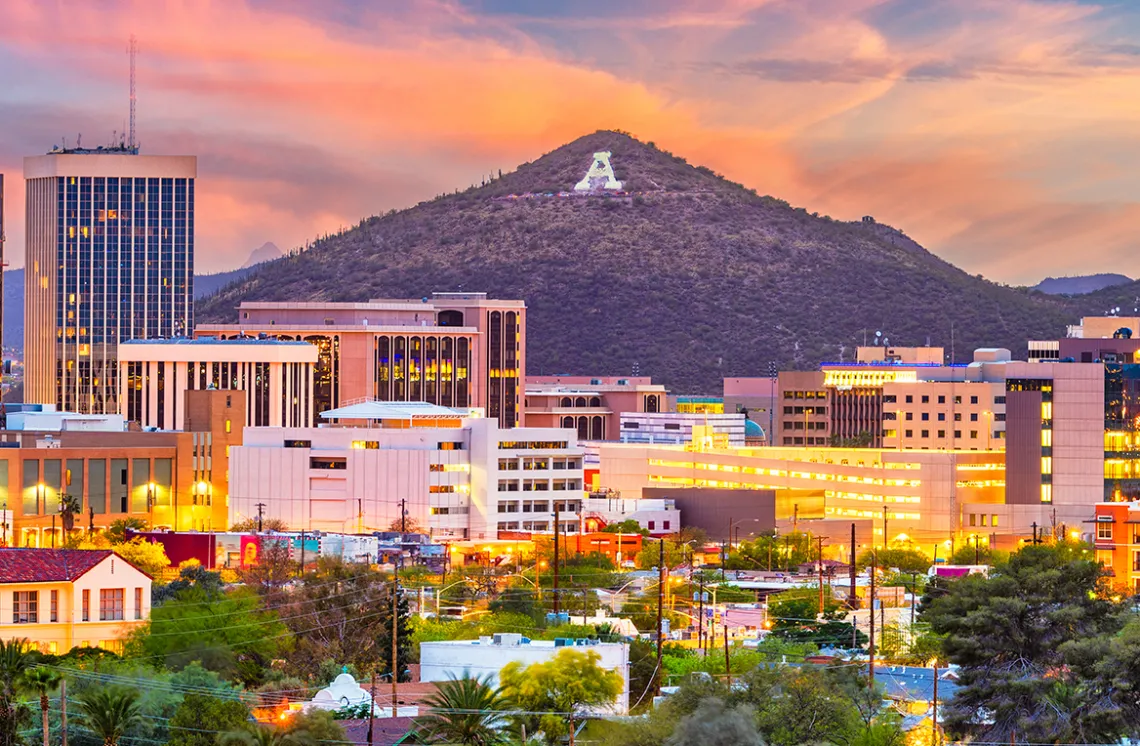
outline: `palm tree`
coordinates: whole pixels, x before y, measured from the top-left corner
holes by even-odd
[[[430,713],[418,721],[420,732],[430,742],[456,744],[467,746],[488,746],[502,741],[500,730],[504,722],[502,712],[503,702],[499,693],[491,684],[491,676],[475,677],[466,674],[461,678],[452,677],[438,685],[437,691],[423,701]]]
[[[23,683],[21,674],[29,666],[29,641],[24,638],[0,641],[0,746],[14,746],[18,741],[18,722],[20,717],[17,700]]]
[[[81,723],[103,742],[104,746],[117,746],[120,740],[126,732],[141,721],[138,691],[116,688],[102,688],[87,692],[78,699],[78,705]]]
[[[60,510],[62,527],[65,539],[74,531],[75,516],[82,512],[82,502],[78,496],[64,493],[60,498]]]
[[[241,729],[228,732],[219,736],[219,746],[316,746],[316,741],[306,730],[287,731],[277,728],[258,727],[253,729]]]
[[[48,692],[55,688],[61,677],[59,673],[50,669],[42,667],[30,668],[24,672],[23,679],[28,688],[39,693],[43,727],[43,746],[49,746],[49,705]]]

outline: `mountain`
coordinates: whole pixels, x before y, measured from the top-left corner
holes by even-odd
[[[584,136],[483,186],[435,198],[406,210],[363,220],[356,228],[318,241],[308,251],[257,267],[244,280],[197,304],[199,322],[235,322],[235,306],[243,300],[357,301],[379,297],[419,297],[443,290],[487,291],[492,297],[525,299],[528,305],[528,369],[533,373],[560,371],[606,375],[630,374],[635,366],[681,393],[718,391],[724,376],[765,375],[770,360],[782,368],[807,368],[824,361],[851,359],[856,345],[879,329],[893,345],[943,344],[961,362],[978,346],[1005,346],[1023,357],[1027,338],[1053,338],[1074,320],[1071,301],[975,278],[930,253],[898,230],[872,221],[840,222],[756,193],[656,147],[615,131]],[[585,174],[596,151],[611,151],[612,164],[628,195],[564,196]]]
[[[266,242],[252,252],[247,260],[241,267],[241,269],[246,269],[265,262],[281,258],[284,254],[273,242]]]
[[[1108,273],[1090,275],[1055,278],[1049,276],[1032,288],[1044,293],[1056,295],[1080,295],[1094,292],[1109,287],[1131,283],[1132,279],[1124,275]]]

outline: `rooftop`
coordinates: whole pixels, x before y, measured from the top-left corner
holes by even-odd
[[[57,582],[67,582],[74,581],[114,553],[110,550],[67,550],[20,548],[1,548],[0,553],[0,583]]]
[[[124,340],[118,344],[123,345],[203,345],[261,345],[284,346],[312,346],[310,342],[291,340],[283,340],[272,338],[265,338],[247,337],[223,339],[211,336],[194,338],[183,337],[173,338],[149,339],[138,339]]]
[[[321,417],[326,420],[340,419],[363,420],[403,420],[426,419],[454,419],[474,416],[470,410],[449,408],[425,402],[406,402],[362,401],[321,413]]]

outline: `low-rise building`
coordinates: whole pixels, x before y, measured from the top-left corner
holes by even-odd
[[[710,438],[732,447],[744,447],[746,439],[747,420],[744,414],[732,413],[693,413],[673,412],[643,413],[622,413],[620,420],[620,435],[615,439],[628,443],[657,443],[678,445],[693,441],[695,433],[701,433],[702,437]]]
[[[12,513],[9,525],[0,527],[0,546],[54,547],[63,545],[64,510],[70,504],[75,531],[101,531],[117,519],[138,518],[155,528],[208,531],[227,528],[228,448],[241,443],[245,398],[231,391],[187,391],[184,401],[188,432],[107,431],[89,427],[91,419],[61,419],[64,429],[58,432],[0,431],[0,510]]]
[[[25,638],[43,653],[63,654],[75,647],[96,647],[115,652],[122,652],[123,638],[149,620],[152,578],[109,550],[63,550],[2,548],[0,552],[0,638],[9,640]]]
[[[1064,527],[1071,539],[1086,538],[1094,544],[1097,559],[1109,573],[1111,583],[1122,592],[1130,594],[1140,594],[1140,501],[1124,503],[1109,503],[1096,505],[1091,522],[1087,521],[1082,525],[1073,525]]]
[[[652,413],[664,412],[667,404],[667,392],[664,386],[653,383],[649,377],[531,376],[526,378],[526,408],[528,425],[539,427],[559,427],[576,429],[580,441],[616,440],[620,438],[620,419],[624,414],[645,412]]]
[[[424,642],[420,644],[420,677],[423,682],[440,682],[468,674],[472,676],[490,676],[492,685],[498,685],[500,670],[510,662],[518,662],[527,665],[549,661],[562,650],[567,649],[596,653],[599,657],[598,666],[621,674],[623,683],[622,691],[614,705],[598,710],[611,714],[626,714],[629,707],[629,645],[625,643],[602,643],[597,641],[564,639],[545,641],[531,640],[519,634],[501,633],[475,640]]]
[[[358,533],[387,530],[400,519],[401,511],[440,538],[492,539],[501,531],[552,532],[555,510],[560,511],[561,530],[569,534],[579,530],[578,514],[583,500],[583,452],[577,443],[574,430],[555,428],[503,428],[496,420],[426,403],[368,402],[323,413],[327,420],[365,423],[365,427],[277,428],[247,428],[242,445],[231,450],[230,522],[261,516],[283,520],[290,529]]]
[[[169,430],[185,430],[188,413],[183,403],[186,390],[223,389],[238,392],[245,400],[245,426],[308,426],[313,420],[314,367],[317,360],[317,347],[309,342],[263,338],[230,338],[201,337],[126,341],[118,347],[119,383],[119,401],[126,420],[142,427]]]
[[[607,443],[599,445],[601,483],[629,498],[668,497],[675,499],[689,523],[691,510],[682,502],[689,488],[702,488],[710,501],[720,493],[731,495],[739,491],[768,492],[782,532],[785,524],[808,520],[848,524],[868,519],[873,524],[872,542],[911,540],[926,546],[976,534],[984,544],[997,534],[1029,535],[1033,523],[1046,525],[1056,508],[1058,521],[1080,522],[1100,499],[1100,491],[1066,489],[1063,498],[1050,503],[1027,499],[1007,499],[1005,453],[998,451],[936,451],[875,449],[789,448],[737,448],[705,449],[674,446]],[[706,529],[726,531],[727,519],[756,518],[738,510],[717,517]]]

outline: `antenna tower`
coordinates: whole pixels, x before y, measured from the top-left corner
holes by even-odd
[[[136,133],[136,70],[137,40],[136,36],[132,34],[129,41],[130,75],[130,104],[128,148],[133,151],[137,150]]]

